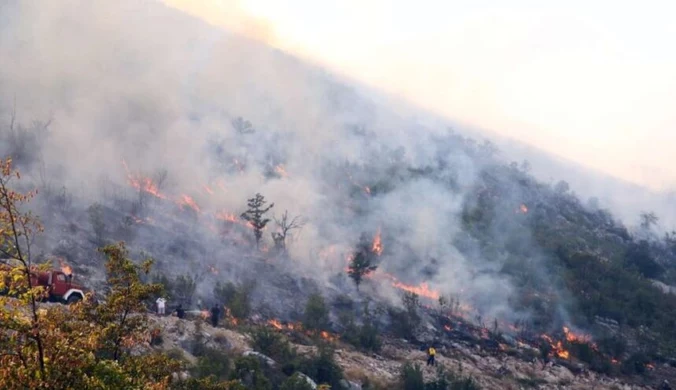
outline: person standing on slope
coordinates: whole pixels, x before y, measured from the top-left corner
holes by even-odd
[[[162,298],[164,297],[160,297],[156,300],[157,308],[157,314],[160,315],[164,315],[165,313],[165,309],[166,299]]]
[[[435,364],[435,359],[436,351],[434,347],[432,346],[431,345],[428,349],[428,353],[427,366],[434,366]]]
[[[213,327],[217,327],[220,314],[220,310],[218,306],[215,303],[211,310],[211,319],[212,325]]]
[[[183,308],[182,304],[179,304],[179,305],[176,310],[177,317],[180,319],[186,318],[185,317],[185,311]]]

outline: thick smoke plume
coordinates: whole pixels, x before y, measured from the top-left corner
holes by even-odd
[[[503,262],[499,248],[506,231],[522,228],[511,208],[494,228],[496,243],[495,258],[486,259],[463,234],[461,213],[480,172],[483,160],[466,154],[445,135],[445,128],[431,130],[414,120],[375,103],[376,98],[294,58],[226,31],[219,30],[170,8],[152,2],[126,1],[113,2],[69,0],[56,2],[11,1],[0,8],[0,101],[3,126],[44,129],[20,161],[34,182],[68,190],[81,211],[95,202],[156,226],[153,234],[140,232],[134,243],[154,254],[173,254],[162,259],[164,267],[179,272],[217,267],[220,276],[253,267],[249,229],[238,222],[248,199],[258,192],[275,205],[271,212],[302,216],[308,221],[288,243],[289,261],[282,265],[331,289],[354,289],[343,277],[348,258],[362,235],[371,240],[380,231],[384,250],[379,258],[382,278],[374,278],[380,294],[397,302],[398,284],[466,298],[486,317],[513,319],[526,315],[510,309],[514,288],[511,281],[498,273]],[[178,231],[189,221],[194,227],[185,245],[157,232]],[[436,177],[411,175],[409,168],[423,170],[434,167]],[[273,224],[264,233],[264,250],[271,251]],[[505,190],[516,208],[523,202],[517,190]],[[533,245],[524,231],[517,245]],[[16,145],[5,144],[0,149],[3,155]],[[534,249],[533,262],[542,261]],[[214,286],[204,282],[205,292]],[[221,237],[227,224],[227,239]]]

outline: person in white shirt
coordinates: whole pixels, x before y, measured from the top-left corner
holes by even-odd
[[[160,297],[156,300],[157,306],[157,314],[160,315],[164,315],[165,313],[165,307],[166,299],[162,298],[164,297]]]

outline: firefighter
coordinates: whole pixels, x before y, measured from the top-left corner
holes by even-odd
[[[427,354],[428,352],[427,366],[434,366],[435,364],[435,359],[436,351],[433,345],[428,348]]]
[[[212,308],[211,311],[211,319],[212,325],[213,327],[217,327],[220,313],[220,309],[219,309],[218,305],[215,304]]]
[[[185,316],[185,311],[180,303],[176,310],[177,317],[180,319],[183,319]]]

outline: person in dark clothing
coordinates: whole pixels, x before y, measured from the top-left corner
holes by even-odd
[[[214,305],[211,310],[211,319],[212,325],[213,327],[217,327],[220,314],[220,310],[218,306],[219,305]]]
[[[185,317],[185,311],[180,303],[176,310],[177,317],[180,319],[186,318]]]

